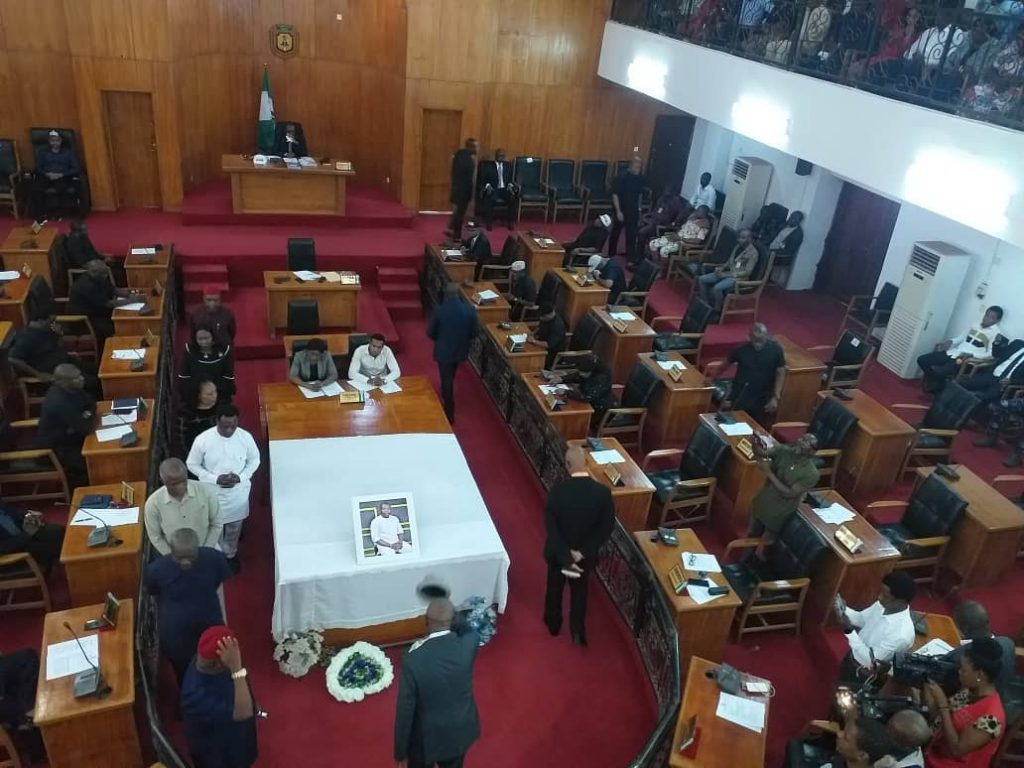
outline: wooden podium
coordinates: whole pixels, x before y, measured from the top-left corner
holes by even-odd
[[[346,178],[356,174],[351,170],[338,170],[333,164],[291,168],[278,164],[256,167],[251,160],[238,155],[222,155],[222,169],[231,179],[233,213],[307,214],[344,216],[346,212]]]
[[[34,722],[40,729],[51,768],[82,768],[86,766],[116,766],[120,768],[140,768],[143,763],[133,710],[135,699],[134,654],[134,605],[131,599],[122,601],[116,629],[99,633],[99,658],[102,675],[112,692],[103,699],[89,697],[77,699],[73,696],[73,675],[51,680],[46,680],[47,650],[49,645],[74,639],[63,623],[68,622],[81,637],[98,633],[82,631],[85,621],[100,617],[103,605],[94,605],[47,614],[44,623]]]

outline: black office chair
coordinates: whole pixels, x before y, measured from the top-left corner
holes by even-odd
[[[493,282],[501,289],[507,291],[511,289],[511,264],[517,260],[519,249],[518,238],[510,234],[505,240],[500,253],[495,257],[492,253],[492,258],[481,267],[475,279],[485,281]]]
[[[650,452],[644,458],[642,466],[648,478],[655,488],[654,508],[657,513],[657,525],[664,527],[684,527],[708,519],[717,484],[717,473],[726,454],[729,450],[729,445],[714,428],[700,421],[690,437],[685,450],[673,449],[663,449]],[[679,466],[675,469],[652,472],[647,471],[652,461],[679,455]]]
[[[551,272],[546,272],[539,287],[537,297],[537,305],[548,304],[554,305],[558,295],[560,284],[559,278]]]
[[[556,222],[559,209],[578,212],[578,221],[582,221],[585,204],[582,192],[575,184],[575,161],[570,159],[550,159],[547,163],[546,182],[542,185],[548,196],[552,222]]]
[[[603,160],[583,160],[580,164],[579,185],[585,201],[584,219],[589,221],[597,214],[611,211],[613,206],[611,192],[608,183],[608,162]]]
[[[297,339],[293,341],[288,362],[290,366],[296,354],[301,351],[305,350],[308,346],[310,339]],[[347,371],[347,359],[343,356],[332,354],[331,357],[340,376],[344,378]]]
[[[960,430],[980,403],[978,398],[955,382],[948,382],[930,407],[914,403],[895,403],[890,408],[894,410],[926,410],[924,417],[916,427],[917,431],[914,442],[908,449],[900,475],[914,471],[918,467],[941,462],[950,464],[953,443]]]
[[[679,321],[678,329],[673,332],[663,332],[656,335],[653,344],[654,352],[676,352],[696,363],[699,359],[701,353],[704,334],[713,315],[713,308],[698,297],[693,297],[688,304],[686,312],[682,318],[663,316],[653,318],[650,326],[656,330],[659,324]]]
[[[608,409],[603,416],[597,430],[597,437],[616,437],[625,448],[640,449],[642,442],[642,433],[649,403],[661,385],[661,380],[656,373],[646,366],[638,362],[629,376],[622,393],[618,407]]]
[[[877,328],[883,330],[887,327],[898,293],[898,287],[891,283],[885,283],[877,296],[866,295],[859,295],[851,296],[847,303],[847,309],[842,322],[839,328],[845,329],[849,326],[859,329],[865,339],[872,344],[879,343],[880,339],[874,337],[874,332]]]
[[[569,348],[572,351],[591,350],[593,349],[598,337],[604,327],[601,321],[594,315],[588,312],[581,317],[572,331]]]
[[[0,204],[6,203],[11,206],[14,218],[18,219],[18,206],[22,191],[21,165],[17,149],[17,143],[14,139],[4,138],[0,140]]]
[[[91,197],[88,177],[84,167],[85,159],[74,130],[66,128],[55,128],[61,137],[63,145],[74,151],[82,168],[79,175],[73,178],[73,183],[63,190],[54,185],[47,185],[44,190],[43,201],[44,210],[29,212],[36,218],[64,211],[72,211],[83,217],[91,210]],[[48,145],[50,128],[32,127],[30,131],[30,142],[33,155]]]
[[[543,158],[532,156],[516,156],[513,166],[513,182],[520,186],[520,197],[516,220],[518,224],[524,209],[543,211],[545,223],[547,222],[548,200],[547,195],[541,185],[541,173],[543,162]]]
[[[874,351],[874,347],[851,330],[845,329],[834,347],[825,345],[807,348],[811,352],[831,350],[831,357],[826,363],[826,371],[823,375],[823,389],[830,389],[836,387],[848,387],[853,388],[858,386]]]
[[[821,402],[815,410],[810,422],[776,422],[771,429],[773,436],[781,440],[779,430],[785,429],[804,428],[807,433],[814,434],[818,441],[818,446],[814,460],[820,474],[818,488],[833,488],[837,471],[840,464],[843,446],[848,435],[858,421],[857,417],[836,398],[828,397]]]
[[[966,509],[967,503],[948,483],[932,472],[915,490],[906,502],[894,501],[878,501],[868,505],[865,512],[867,518],[903,555],[895,567],[910,570],[917,583],[929,583],[934,581],[952,530]],[[873,509],[899,507],[906,507],[898,523],[880,524],[872,513]]]
[[[293,299],[288,301],[287,322],[287,335],[308,335],[320,333],[318,302],[313,299]]]
[[[316,265],[315,242],[313,238],[289,238],[287,243],[288,265],[288,271],[316,271]]]
[[[756,242],[761,242],[767,246],[771,243],[781,230],[785,227],[789,212],[786,207],[778,203],[770,203],[762,206],[758,217],[750,227],[753,236]]]
[[[620,293],[616,303],[633,309],[641,318],[645,317],[649,294],[659,274],[659,267],[652,261],[643,258],[634,268],[632,276],[626,290]]]
[[[723,573],[730,586],[744,604],[737,617],[737,641],[745,634],[793,628],[795,635],[800,632],[802,609],[812,576],[829,546],[813,526],[798,514],[792,514],[787,520],[775,541],[765,548],[763,559],[755,556],[747,557],[737,562],[727,562],[722,565]],[[724,559],[728,560],[731,551],[755,549],[762,541],[758,538],[746,538],[733,541],[727,546]]]

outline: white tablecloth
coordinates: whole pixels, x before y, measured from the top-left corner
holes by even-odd
[[[355,628],[411,618],[423,613],[424,607],[415,588],[429,576],[449,585],[455,605],[473,595],[491,599],[503,611],[507,598],[509,557],[487,511],[454,434],[407,434],[318,439],[270,441],[272,509],[276,561],[275,594],[272,628],[276,640],[287,632],[312,628]],[[358,565],[352,518],[352,497],[391,492],[410,492],[414,498],[419,556],[411,560],[395,557]]]

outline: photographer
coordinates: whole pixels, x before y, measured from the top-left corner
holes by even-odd
[[[915,632],[908,605],[916,594],[916,586],[912,577],[905,571],[897,570],[884,577],[877,601],[863,611],[851,610],[839,596],[836,600],[836,614],[844,629],[850,646],[850,651],[841,663],[838,682],[855,687],[861,685],[865,679],[888,667],[896,653],[908,650],[914,642]]]
[[[993,638],[977,638],[966,647],[960,663],[959,678],[961,689],[950,697],[934,681],[929,681],[922,690],[924,703],[935,716],[937,731],[925,754],[927,768],[983,768],[988,766],[998,747],[1005,723],[1004,710],[994,684],[1000,673],[1002,665],[1002,650]]]

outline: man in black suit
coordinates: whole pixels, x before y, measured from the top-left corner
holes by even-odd
[[[479,636],[470,627],[455,623],[455,608],[448,599],[435,599],[430,602],[426,610],[427,636],[413,644],[403,659],[400,675],[395,724],[394,758],[400,768],[461,768],[466,752],[480,736],[479,718],[473,694],[473,667],[479,644]]]
[[[477,222],[470,221],[466,224],[467,236],[461,243],[466,260],[473,260],[476,264],[474,275],[474,279],[479,280],[482,267],[493,258],[490,241]]]
[[[960,377],[957,381],[959,385],[975,394],[983,404],[990,404],[999,400],[1004,386],[1008,384],[1024,384],[1024,340],[1017,339],[1004,346],[993,346],[997,362],[995,366],[979,371],[971,376]]]
[[[637,260],[636,250],[640,212],[640,204],[643,191],[650,183],[642,174],[642,159],[635,155],[630,162],[628,169],[617,177],[612,185],[613,223],[609,239],[608,253],[609,257],[616,255],[620,233],[625,229],[626,247],[626,261],[631,264]]]
[[[478,176],[479,190],[478,194],[480,213],[488,230],[492,227],[494,207],[503,202],[506,206],[506,227],[512,230],[518,205],[519,193],[519,186],[512,183],[512,164],[505,159],[504,149],[496,149],[493,161],[483,161],[480,165]]]
[[[455,407],[453,390],[455,374],[460,363],[467,359],[471,342],[478,332],[479,322],[475,309],[461,297],[459,285],[449,282],[444,286],[444,300],[435,310],[430,320],[427,330],[428,337],[434,341],[434,358],[437,363],[440,377],[442,399],[446,416],[451,424],[454,424]]]
[[[474,178],[476,170],[476,156],[478,149],[478,141],[474,138],[468,138],[464,147],[454,153],[451,166],[451,186],[450,201],[452,205],[452,215],[446,233],[455,239],[461,238],[462,226],[467,208],[473,197],[474,183]]]
[[[303,129],[301,124],[297,123],[277,122],[275,132],[275,154],[285,157],[303,157],[308,155],[307,147]]]
[[[607,487],[591,478],[581,449],[573,448],[566,453],[566,464],[572,476],[551,488],[545,510],[547,536],[544,548],[544,557],[547,564],[547,583],[545,600],[544,619],[551,635],[559,634],[562,622],[562,597],[566,580],[570,588],[570,627],[573,643],[586,646],[585,619],[587,603],[587,583],[590,572],[596,567],[599,548],[611,536],[615,519],[612,495]]]

